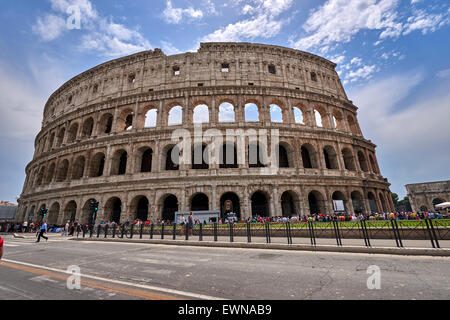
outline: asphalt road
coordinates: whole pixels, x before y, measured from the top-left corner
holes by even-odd
[[[122,243],[107,243],[83,241],[70,241],[60,237],[52,237],[48,242],[34,243],[34,238],[18,239],[7,236],[5,242],[5,251],[0,267],[0,299],[37,300],[35,299],[56,300],[164,299],[245,299],[268,300],[339,299],[450,299],[450,258],[440,257],[415,257],[337,253],[323,253],[276,250],[212,248]],[[67,289],[67,281],[69,275],[65,272],[69,266],[79,266],[82,276],[80,289]],[[380,270],[380,289],[368,289],[367,280],[372,275],[367,273],[368,267],[376,265]]]

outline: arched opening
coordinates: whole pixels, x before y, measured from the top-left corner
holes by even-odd
[[[116,151],[113,157],[112,158],[112,163],[110,175],[124,175],[126,174],[127,162],[128,155],[126,151],[122,149],[117,151]]]
[[[379,196],[383,212],[386,213],[388,211],[387,208],[385,200],[385,196],[384,198],[383,194],[379,193]]]
[[[136,219],[143,221],[147,221],[148,220],[149,206],[149,202],[147,198],[148,197],[142,196],[138,198],[139,200],[136,199],[137,203],[136,208]]]
[[[322,116],[320,112],[318,110],[314,109],[314,113],[316,125],[318,127],[323,127],[323,121]]]
[[[315,159],[314,153],[314,149],[311,144],[306,144],[301,147],[301,152],[303,164],[303,167],[306,169],[317,168],[317,165]]]
[[[360,192],[356,191],[355,191],[351,193],[351,196],[353,208],[355,214],[362,214],[364,213],[364,209],[363,198]]]
[[[374,172],[375,174],[379,174],[379,172],[375,162],[373,156],[369,154],[370,164],[371,162],[372,172]]]
[[[236,147],[234,143],[227,143],[222,146],[220,154],[220,168],[238,168],[237,155]]]
[[[347,205],[347,201],[346,197],[342,192],[338,191],[337,191],[332,194],[332,201],[333,199],[332,207],[335,213],[339,213],[348,212]],[[339,205],[340,201],[342,201],[341,203],[343,204],[343,208]]]
[[[66,206],[63,213],[63,223],[66,223],[68,220],[70,223],[75,221],[76,217],[77,205],[75,201],[70,201]]]
[[[67,180],[68,171],[69,165],[69,161],[66,159],[64,159],[59,165],[58,167],[56,179],[56,182],[62,182]]]
[[[95,223],[94,219],[96,220],[95,212],[92,203],[96,202],[96,200],[94,199],[88,199],[90,200],[86,201],[82,209],[82,211],[81,218],[79,222],[82,224],[90,223]],[[108,208],[109,207],[105,206],[105,217],[107,217],[107,213],[109,214]]]
[[[52,225],[57,224],[60,210],[60,206],[59,203],[55,202],[50,208],[48,214],[48,219],[47,221],[49,225]]]
[[[251,202],[252,216],[255,216],[268,217],[269,215],[268,200],[266,196],[263,192],[258,191],[253,194],[251,198]]]
[[[428,210],[426,206],[421,206],[419,210],[421,211],[419,212],[427,212]]]
[[[277,151],[278,151],[277,155],[278,167],[281,168],[287,168],[291,167],[289,160],[288,152],[287,152],[286,148],[282,145],[278,145]]]
[[[362,151],[358,151],[358,159],[360,167],[362,171],[366,172],[370,171],[368,169],[367,161],[365,156],[363,152]]]
[[[192,197],[191,204],[191,211],[208,211],[209,209],[209,201],[208,197],[204,194],[203,193],[199,193]]]
[[[351,133],[355,134],[356,135],[358,134],[358,130],[357,127],[356,122],[353,117],[349,115],[347,118],[348,123]]]
[[[309,204],[310,212],[311,215],[322,213],[325,213],[325,206],[324,199],[321,193],[317,191],[311,191],[308,196],[308,200]]]
[[[108,200],[105,205],[104,214],[105,219],[112,222],[119,223],[120,223],[121,219],[122,207],[122,203],[120,199],[116,197],[113,197]]]
[[[92,117],[90,117],[85,121],[83,125],[82,136],[84,138],[88,138],[92,136],[93,131],[94,121]]]
[[[325,160],[326,168],[331,170],[335,170],[339,169],[338,161],[335,149],[334,148],[330,146],[326,146],[323,151]]]
[[[197,105],[194,109],[193,116],[193,123],[209,123],[209,110],[208,106],[204,104],[199,104],[201,105]]]
[[[371,192],[369,192],[368,195],[368,199],[370,207],[371,213],[374,213],[379,211],[378,208],[376,201],[375,195]]]
[[[229,192],[222,195],[220,200],[221,210],[221,216],[222,218],[226,218],[228,213],[232,213],[236,214],[237,218],[240,220],[241,216],[240,209],[240,200],[238,196],[233,192]]]
[[[91,161],[89,176],[90,177],[99,177],[103,175],[104,168],[105,162],[105,155],[101,152],[94,155]]]
[[[113,119],[113,115],[109,113],[105,113],[107,114],[103,114],[100,120],[99,125],[98,133],[101,134],[108,134],[112,132]]]
[[[225,103],[220,104],[219,108],[219,112],[218,119],[219,117],[219,122],[235,122],[235,112],[234,107],[231,103],[227,102],[223,102]]]
[[[245,121],[248,122],[259,122],[260,120],[259,109],[257,105],[253,103],[249,103],[245,104],[245,110],[244,108],[245,114]]]
[[[432,200],[433,208],[436,212],[437,211],[436,209],[436,205],[440,204],[445,202],[446,201],[440,198],[436,198]]]
[[[70,143],[74,142],[76,140],[78,131],[78,127],[79,127],[78,123],[74,123],[74,124],[70,126],[70,128],[68,132],[68,137],[67,142]]]
[[[134,113],[132,112],[126,116],[125,121],[125,126],[124,131],[128,131],[133,129],[133,127]]]
[[[40,171],[39,172],[36,180],[36,184],[37,186],[41,186],[43,181],[46,168],[45,167],[41,167]]]
[[[55,132],[53,132],[50,137],[49,143],[47,148],[47,152],[48,151],[52,150],[55,138]]]
[[[270,110],[271,122],[282,123],[283,121],[283,111],[281,107],[276,104],[271,104],[270,106]]]
[[[305,124],[305,120],[304,117],[303,112],[300,108],[296,107],[293,108],[294,112],[294,115],[295,123],[303,125]]]
[[[163,202],[162,216],[162,220],[167,221],[174,221],[175,219],[175,214],[178,210],[178,201],[176,196],[172,194],[167,196]]]
[[[145,128],[156,127],[157,125],[157,109],[151,109],[149,110],[148,110],[145,116],[145,122],[144,126]]]
[[[291,191],[287,191],[282,194],[281,198],[281,202],[282,216],[287,217],[295,216],[296,214],[296,208],[293,194]]]
[[[248,159],[249,167],[252,168],[261,168],[265,167],[266,161],[266,153],[265,146],[261,143],[257,142],[253,142],[248,144]]]
[[[170,147],[167,151],[165,155],[165,170],[168,171],[174,171],[179,170],[180,156],[179,148],[176,146],[172,147]]]
[[[342,113],[339,111],[335,110],[333,113],[333,121],[334,129],[336,129],[340,131],[344,131],[345,129]]]
[[[183,114],[183,110],[182,106],[175,106],[170,109],[168,117],[168,125],[170,126],[177,125],[181,125],[183,121],[182,122]]]
[[[75,161],[73,165],[72,172],[72,180],[78,180],[82,178],[83,178],[84,174],[85,166],[85,157],[83,156],[79,156]]]
[[[65,132],[65,128],[61,128],[61,129],[58,134],[57,143],[57,147],[59,147],[63,144],[64,140]]]
[[[45,182],[46,184],[50,184],[53,181],[54,175],[56,164],[54,163],[52,163],[49,168],[47,172],[47,174]]]
[[[345,169],[348,170],[352,171],[356,171],[356,168],[353,154],[351,150],[347,148],[344,148],[342,151],[343,160],[344,160]]]
[[[192,169],[198,170],[202,170],[209,169],[209,161],[207,145],[203,144],[197,144],[193,146],[192,159]]]
[[[143,173],[147,173],[152,171],[152,166],[153,150],[150,148],[143,148],[145,149],[141,149],[140,154],[141,152],[140,161],[140,172]]]

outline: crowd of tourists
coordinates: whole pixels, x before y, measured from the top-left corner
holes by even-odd
[[[212,219],[208,221],[203,221],[202,224],[212,224],[216,222],[219,224],[227,224],[232,222],[251,223],[263,223],[267,222],[271,223],[296,222],[306,222],[310,221],[315,222],[347,221],[376,220],[409,220],[440,219],[449,218],[438,212],[430,212],[402,212],[380,213],[374,212],[369,215],[359,214],[336,213],[330,214],[317,213],[306,216],[306,215],[266,217],[259,215],[239,221],[234,218],[221,218],[216,221]],[[89,222],[81,223],[77,220],[74,221],[67,221],[65,225],[59,226],[55,224],[48,225],[48,232],[53,233],[61,233],[62,235],[71,236],[84,230],[90,230]],[[0,224],[0,232],[21,233],[35,233],[39,231],[42,224],[28,221],[21,223],[8,223]],[[127,220],[122,224],[129,228],[132,224],[135,229],[139,228],[143,225],[149,227],[152,223],[157,226],[166,225],[172,225],[173,221],[157,219],[153,221],[137,219],[133,221]],[[99,224],[102,229],[110,229],[123,227],[122,225],[113,221],[100,221],[93,226],[98,229]],[[191,223],[188,221],[189,215],[181,224],[186,224],[197,225],[201,223],[198,219],[193,218]]]

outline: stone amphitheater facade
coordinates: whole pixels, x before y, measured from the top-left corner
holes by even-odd
[[[145,219],[170,219],[176,210],[223,210],[226,201],[242,219],[258,214],[272,216],[333,212],[332,199],[344,200],[346,212],[368,213],[394,210],[387,179],[382,176],[376,160],[375,144],[364,138],[357,121],[357,108],[347,97],[333,63],[316,55],[284,47],[246,43],[202,43],[198,51],[168,56],[159,49],[139,53],[107,62],[74,77],[52,94],[45,106],[41,132],[36,136],[34,157],[26,168],[26,178],[19,202],[18,220],[39,219],[39,209],[45,207],[49,210],[48,222],[60,224],[74,218],[86,223],[90,213],[90,199],[99,201],[98,221]],[[265,174],[259,165],[249,165],[247,146],[244,161],[226,166],[217,164],[195,167],[186,164],[174,165],[168,157],[174,145],[172,134],[175,129],[194,131],[195,108],[201,106],[208,111],[207,123],[202,124],[203,130],[216,129],[224,133],[230,129],[279,131],[280,168],[275,173]],[[169,118],[175,107],[181,115],[181,123],[173,124]],[[257,108],[258,119],[249,122],[247,108]],[[225,121],[220,118],[225,105],[234,117]],[[278,122],[273,119],[272,110],[282,113]],[[148,125],[151,113],[157,120]],[[249,137],[244,136],[245,145],[249,146]]]

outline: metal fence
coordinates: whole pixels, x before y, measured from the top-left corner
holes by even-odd
[[[77,237],[90,238],[149,239],[184,240],[233,242],[286,243],[290,245],[300,243],[307,243],[315,246],[324,239],[328,239],[330,245],[330,240],[338,246],[343,246],[343,240],[352,239],[360,239],[363,246],[372,247],[377,240],[392,240],[392,245],[400,248],[405,246],[405,242],[409,240],[428,240],[433,248],[441,248],[440,241],[445,240],[450,240],[450,220],[438,220],[426,219],[424,220],[368,220],[345,222],[339,221],[317,222],[310,221],[306,222],[281,222],[213,224],[198,224],[191,230],[186,226],[174,224],[170,225],[144,225],[136,226],[132,224],[119,226],[100,225],[90,228],[83,225],[82,230],[75,233]]]

